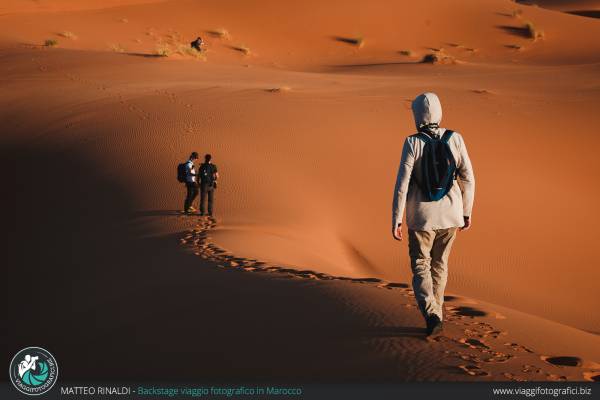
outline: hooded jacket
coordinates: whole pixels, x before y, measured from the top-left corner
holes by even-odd
[[[414,230],[433,230],[464,226],[464,217],[471,217],[474,199],[475,181],[472,165],[468,155],[466,146],[462,137],[458,132],[454,132],[448,143],[457,165],[457,177],[447,195],[438,201],[427,201],[412,176],[420,176],[421,172],[420,160],[422,156],[425,143],[419,138],[417,133],[407,137],[404,143],[394,193],[392,219],[392,232],[401,222],[406,207],[406,222],[409,229]],[[432,135],[442,136],[447,129],[438,127],[442,117],[442,108],[438,97],[433,93],[425,93],[420,95],[413,101],[412,108],[417,130],[421,131],[425,130]]]

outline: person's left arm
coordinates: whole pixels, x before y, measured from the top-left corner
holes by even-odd
[[[459,140],[460,162],[458,166],[457,171],[462,193],[463,211],[464,225],[461,229],[462,231],[470,228],[472,221],[472,210],[474,201],[475,189],[475,178],[471,161],[467,151],[466,145],[461,135],[459,136]]]

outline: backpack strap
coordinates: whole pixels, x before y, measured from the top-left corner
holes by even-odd
[[[454,131],[450,130],[447,129],[444,133],[441,139],[443,142],[447,144],[454,133]]]
[[[419,131],[416,137],[422,140],[426,143],[430,142],[432,139],[428,134],[422,131]]]

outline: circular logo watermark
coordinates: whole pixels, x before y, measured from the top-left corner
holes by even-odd
[[[58,365],[51,353],[44,349],[39,347],[28,347],[19,351],[13,358],[10,363],[9,372],[10,379],[17,390],[27,395],[40,395],[49,391],[56,382],[58,375]]]

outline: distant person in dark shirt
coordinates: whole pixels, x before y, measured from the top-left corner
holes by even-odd
[[[191,42],[191,47],[200,52],[202,51],[202,47],[204,43],[201,37],[197,37],[194,41]]]
[[[205,154],[205,162],[201,164],[199,169],[200,185],[200,190],[201,194],[200,199],[200,215],[204,215],[213,216],[214,192],[217,186],[217,180],[219,176],[217,166],[211,162],[212,156],[209,154]],[[205,207],[207,198],[208,198],[208,214],[205,213],[206,209]]]

